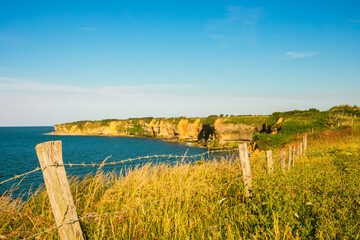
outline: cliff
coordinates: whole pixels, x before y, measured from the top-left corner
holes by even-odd
[[[138,136],[162,138],[171,141],[177,141],[196,142],[200,132],[205,124],[211,124],[215,129],[215,136],[211,136],[210,140],[202,143],[213,146],[222,147],[227,145],[244,141],[252,141],[255,132],[259,129],[259,125],[256,121],[252,122],[242,123],[238,120],[242,117],[212,117],[210,118],[148,118],[121,120],[84,121],[80,121],[71,123],[67,123],[55,125],[55,132],[50,134],[59,135],[79,135],[124,136]]]
[[[356,106],[343,105],[334,107],[326,111],[320,111],[313,108],[302,111],[296,110],[284,112],[275,112],[268,116],[234,116],[226,117],[210,116],[206,118],[144,118],[121,120],[81,121],[70,123],[55,125],[55,132],[50,134],[61,135],[91,135],[114,136],[139,136],[161,138],[170,141],[197,142],[197,144],[213,148],[218,147],[232,147],[237,146],[239,142],[248,141],[254,141],[253,147],[257,147],[261,149],[267,149],[273,146],[284,146],[293,140],[294,136],[305,133],[346,128],[353,128],[360,131],[360,108]]]

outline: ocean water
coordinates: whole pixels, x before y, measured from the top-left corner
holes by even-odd
[[[0,127],[0,182],[12,177],[35,169],[40,166],[35,150],[35,146],[41,142],[62,140],[63,156],[64,163],[100,163],[109,156],[108,162],[124,160],[143,156],[168,154],[177,155],[193,155],[205,152],[207,149],[189,146],[185,144],[166,142],[160,139],[120,137],[82,136],[63,136],[45,135],[45,133],[54,132],[54,127]],[[19,178],[0,185],[0,196],[15,184],[17,184],[17,189],[15,195],[27,193],[31,189],[36,189],[44,183],[41,170],[28,175],[24,178]],[[97,171],[97,167],[66,167],[67,176],[83,176]],[[104,171],[119,171],[144,163],[144,161],[133,161],[135,162],[104,166]],[[176,162],[176,159],[162,159],[169,164]],[[158,159],[153,161],[162,161]]]

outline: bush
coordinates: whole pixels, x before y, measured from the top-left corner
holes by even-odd
[[[143,127],[139,124],[135,124],[132,128],[128,128],[127,131],[128,131],[130,135],[143,135],[145,131],[144,131]]]

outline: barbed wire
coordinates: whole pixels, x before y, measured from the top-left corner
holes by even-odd
[[[52,230],[57,228],[57,226],[54,226],[54,227],[47,229],[42,232],[35,234],[29,237],[23,238],[23,240],[31,239],[41,235],[45,233],[50,232]]]
[[[195,158],[200,156],[202,157],[207,154],[209,155],[213,153],[221,152],[225,152],[238,151],[238,149],[234,148],[235,149],[215,150],[209,151],[199,154],[188,156],[186,156],[187,152],[183,155],[170,155],[172,154],[164,155],[158,155],[146,156],[135,158],[130,158],[125,160],[110,162],[106,163],[105,161],[112,156],[106,158],[102,163],[77,163],[57,164],[45,166],[43,169],[39,168],[39,167],[33,170],[23,174],[15,176],[4,181],[0,182],[0,185],[7,182],[32,173],[40,170],[44,171],[47,167],[56,166],[70,166],[68,167],[77,166],[100,166],[99,169],[106,165],[113,165],[121,163],[129,162],[138,160],[139,161],[145,159],[160,158],[182,158],[183,161],[186,158]],[[175,194],[168,196],[163,197],[155,201],[153,201],[141,207],[126,210],[122,211],[111,212],[105,213],[78,217],[79,218],[75,220],[71,219],[70,221],[63,223],[57,227],[57,226],[47,229],[39,233],[33,235],[23,239],[30,239],[48,232],[56,228],[59,228],[64,225],[73,223],[88,218],[100,217],[105,216],[117,214],[122,214],[126,213],[140,210],[145,208],[153,204],[176,196],[180,196],[185,194],[191,191],[191,190]],[[194,235],[196,236],[201,233],[212,229],[219,228],[228,223],[226,220],[224,223],[212,226]],[[223,186],[228,185],[241,179],[241,176],[229,182],[213,187],[214,188],[218,188]],[[255,156],[262,158],[266,156],[260,155]],[[272,156],[276,158],[280,157],[280,153],[279,155]],[[209,189],[207,188],[201,188],[196,190],[199,191],[203,189]]]
[[[172,198],[176,196],[180,196],[190,192],[192,191],[190,190],[184,192],[171,195],[163,197],[157,200],[153,201],[149,203],[144,206],[127,210],[112,212],[105,213],[99,214],[90,214],[87,216],[82,216],[78,218],[81,220],[87,218],[91,218],[117,214],[121,214],[139,210],[147,207],[155,203],[157,203],[166,199]],[[237,181],[241,179],[243,177],[239,177],[229,182],[225,183],[215,186],[211,187],[214,189],[222,187],[228,185]],[[207,188],[200,188],[195,191],[199,191],[209,189]]]
[[[181,196],[192,191],[193,190],[189,190],[184,192],[171,195],[163,197],[159,199],[148,203],[143,206],[135,208],[125,210],[121,211],[110,212],[97,214],[90,214],[86,216],[81,216],[75,220],[71,219],[70,221],[63,223],[57,227],[57,226],[47,229],[42,232],[36,234],[24,239],[30,239],[48,232],[56,228],[59,228],[66,224],[70,224],[89,218],[98,218],[106,216],[118,214],[118,215],[137,211],[148,207],[154,204],[177,196]],[[145,159],[150,158],[155,156],[176,157],[180,157],[184,159],[186,157],[190,158],[196,156],[200,156],[204,155],[209,154],[216,151],[209,152],[209,151],[204,153],[190,156],[182,155],[184,156],[170,155],[156,155],[150,156],[140,157],[140,159]],[[217,229],[229,223],[228,221],[224,221],[224,223],[214,225],[195,234],[194,237],[202,233],[213,229]],[[238,177],[231,181],[216,186],[212,186],[213,189],[222,187],[233,183],[240,180],[243,177]],[[200,188],[195,191],[207,190],[209,188]],[[135,159],[129,159],[124,161],[131,161]],[[276,155],[272,157],[280,157],[280,155]],[[216,152],[225,152],[217,150]],[[100,164],[96,164],[95,166],[102,165]],[[40,170],[41,169],[36,169],[32,171]],[[92,163],[87,166],[92,166]],[[81,163],[80,166],[84,166]],[[134,160],[139,159],[138,157]],[[115,163],[120,163],[120,161]],[[107,164],[112,164],[111,162]],[[224,150],[227,151],[229,150]]]
[[[19,175],[15,175],[14,177],[7,179],[1,182],[0,181],[0,185],[1,185],[9,181],[25,176],[30,174],[41,170],[40,166],[39,168],[38,166],[37,168],[33,170]]]
[[[94,163],[93,162],[89,163],[72,163],[56,164],[48,165],[43,168],[38,167],[35,169],[25,173],[18,175],[16,175],[13,177],[0,182],[0,186],[1,185],[5,183],[30,174],[41,170],[43,171],[48,167],[52,167],[69,166],[70,168],[74,166],[81,166],[85,167],[90,166],[94,167],[99,166],[103,167],[104,166],[108,165],[112,165],[130,162],[137,161],[145,160],[145,159],[149,161],[153,158],[157,158],[158,159],[160,158],[165,159],[165,158],[169,159],[173,158],[178,159],[189,159],[193,158],[202,157],[208,154],[209,155],[214,153],[223,152],[228,152],[235,151],[238,149],[229,149],[225,150],[214,150],[194,155],[187,156],[185,155],[159,154],[152,155],[139,157],[135,158],[131,158],[123,160],[110,162]]]
[[[234,148],[234,149],[219,150],[215,150],[209,151],[202,153],[188,156],[184,155],[161,154],[159,155],[155,154],[155,155],[144,156],[135,158],[131,158],[123,160],[110,162],[94,163],[95,162],[88,163],[82,162],[84,163],[72,163],[56,164],[48,165],[43,168],[38,167],[35,169],[25,173],[18,175],[16,175],[13,177],[0,182],[0,186],[1,185],[12,180],[18,179],[19,178],[41,170],[43,171],[48,167],[58,167],[62,166],[75,167],[79,166],[86,167],[90,166],[95,167],[97,166],[102,167],[108,165],[113,165],[125,163],[129,162],[146,160],[151,161],[152,157],[157,159],[161,158],[163,159],[167,158],[167,160],[172,159],[170,158],[181,159],[193,159],[199,157],[201,157],[215,153],[226,152],[234,152],[239,150]],[[271,157],[275,158],[279,158],[280,157],[279,153],[278,155],[274,155]],[[256,157],[258,157],[262,158],[266,156],[260,155]]]
[[[40,235],[48,232],[56,228],[60,228],[64,225],[69,224],[80,221],[84,219],[91,218],[95,218],[112,215],[117,214],[122,214],[136,211],[147,208],[148,207],[156,203],[163,201],[163,200],[172,198],[176,196],[181,196],[192,191],[193,190],[189,190],[184,192],[171,195],[163,197],[159,199],[146,204],[146,205],[139,207],[131,209],[124,210],[122,211],[110,212],[99,214],[90,214],[86,216],[82,216],[78,217],[79,218],[75,220],[71,219],[70,221],[63,223],[57,227],[57,226],[47,229],[42,232],[38,233],[26,238],[24,238],[24,240],[33,238]],[[224,183],[216,186],[211,187],[213,188],[219,188],[233,183],[240,180],[243,177],[238,177],[229,182]],[[198,191],[209,189],[207,188],[200,188],[195,191],[200,192]],[[205,231],[208,230],[207,228]]]

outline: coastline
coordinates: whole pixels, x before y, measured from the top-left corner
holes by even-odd
[[[44,135],[64,136],[85,136],[104,137],[118,137],[137,138],[144,138],[157,139],[162,140],[166,142],[177,143],[187,145],[193,147],[203,148],[210,149],[227,149],[223,147],[221,148],[218,147],[214,148],[209,148],[196,143],[197,142],[182,141],[176,138],[163,138],[147,136],[140,136],[121,134],[114,134],[104,133],[98,134],[100,133],[94,134],[72,133],[68,133],[58,132],[54,132],[44,133]]]
[[[68,136],[98,136],[115,137],[143,137],[145,138],[147,136],[135,136],[123,134],[107,134],[109,133],[102,134],[104,133],[98,134],[92,134],[74,133],[69,133],[55,132],[51,132],[49,133],[43,133],[46,135],[51,135]]]

